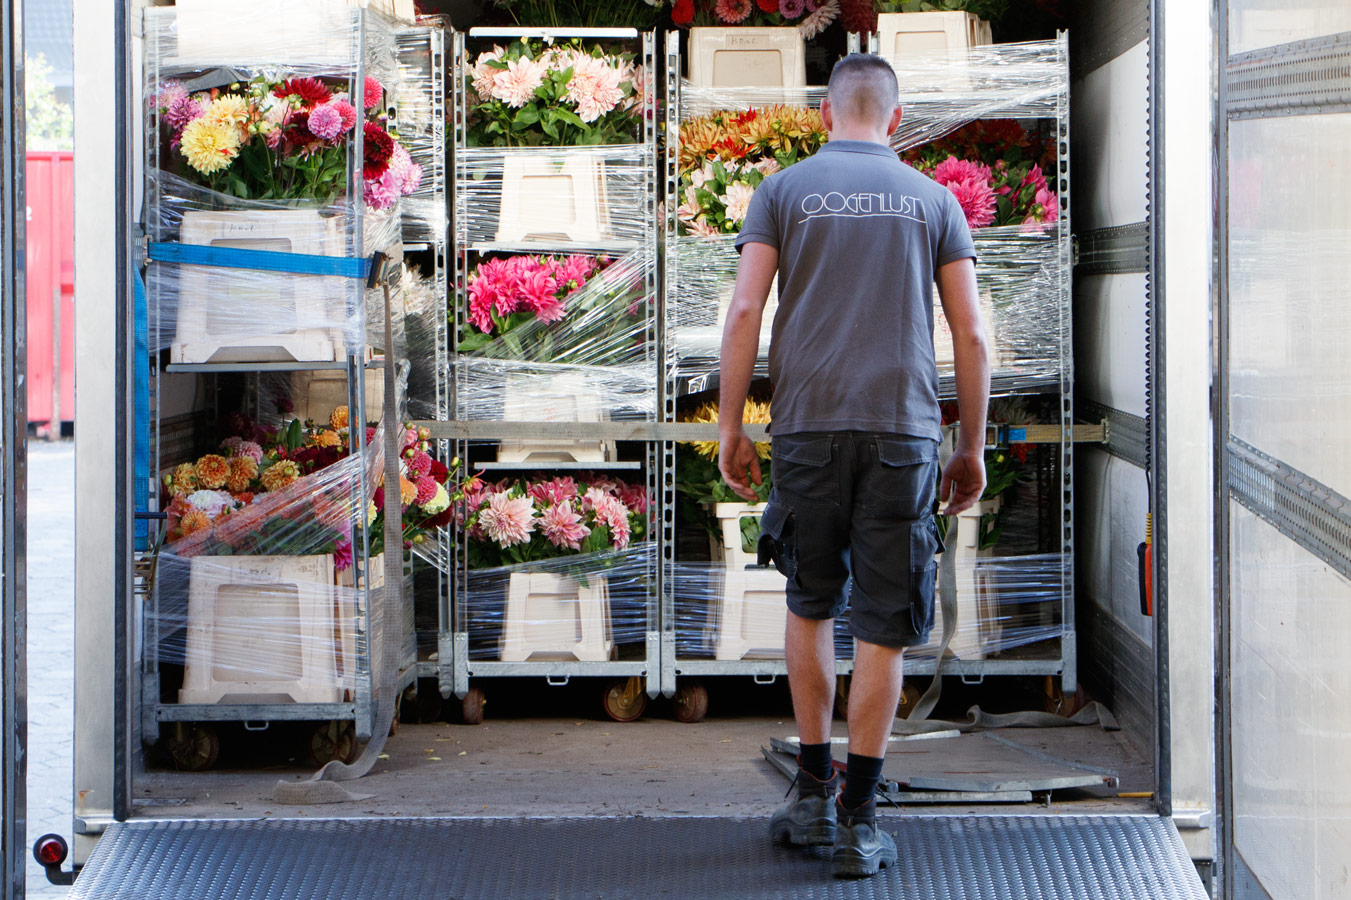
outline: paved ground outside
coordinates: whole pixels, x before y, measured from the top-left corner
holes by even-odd
[[[27,846],[43,833],[56,832],[70,840],[72,825],[74,546],[74,444],[68,441],[54,444],[34,441],[28,445],[28,530],[27,567],[29,756],[27,774],[28,807]],[[50,884],[29,853],[26,884],[29,897],[64,898],[69,889]]]

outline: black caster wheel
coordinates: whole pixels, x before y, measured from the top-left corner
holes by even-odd
[[[176,725],[175,733],[169,744],[169,752],[176,768],[182,771],[196,772],[210,769],[218,760],[220,749],[220,739],[215,729],[209,725]]]
[[[708,691],[704,684],[695,680],[679,685],[673,697],[675,719],[680,722],[690,724],[700,722],[706,717],[708,709]]]
[[[484,719],[484,709],[486,705],[486,699],[482,690],[475,687],[470,687],[461,702],[461,710],[464,723],[470,725],[477,725],[482,723]]]
[[[647,699],[645,680],[641,677],[636,676],[626,679],[616,680],[607,685],[601,699],[606,715],[616,722],[626,723],[638,719],[646,709]]]

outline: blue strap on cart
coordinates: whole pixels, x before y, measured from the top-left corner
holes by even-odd
[[[143,514],[149,512],[150,492],[149,452],[149,357],[147,292],[139,268],[134,273],[134,341],[135,345],[134,364],[134,463],[135,483],[134,494],[135,512]],[[148,521],[142,516],[137,516],[134,525],[135,550],[142,551],[148,550]]]
[[[190,265],[257,270],[293,274],[355,278],[366,279],[370,276],[372,260],[368,258],[343,257],[186,244],[170,242],[151,242],[148,248],[149,259],[155,261]]]

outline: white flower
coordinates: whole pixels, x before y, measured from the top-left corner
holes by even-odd
[[[735,182],[729,186],[724,197],[727,219],[732,222],[738,223],[744,220],[754,193],[754,189],[743,182]]]
[[[237,509],[237,502],[228,492],[211,490],[200,490],[192,493],[186,498],[188,503],[195,508],[205,513],[209,518],[214,519],[223,512]]]
[[[780,171],[780,167],[775,159],[767,157],[754,164],[754,168],[766,177],[774,174]]]

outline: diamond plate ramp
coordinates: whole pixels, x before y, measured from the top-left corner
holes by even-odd
[[[931,816],[882,817],[901,849],[900,864],[867,881],[835,881],[830,875],[827,850],[805,852],[769,845],[766,820],[741,818],[381,819],[132,822],[112,826],[102,838],[69,895],[72,900],[300,900],[408,900],[500,898],[795,898],[894,898],[908,900],[1117,900],[1207,900],[1199,880],[1172,822],[1153,816]]]

